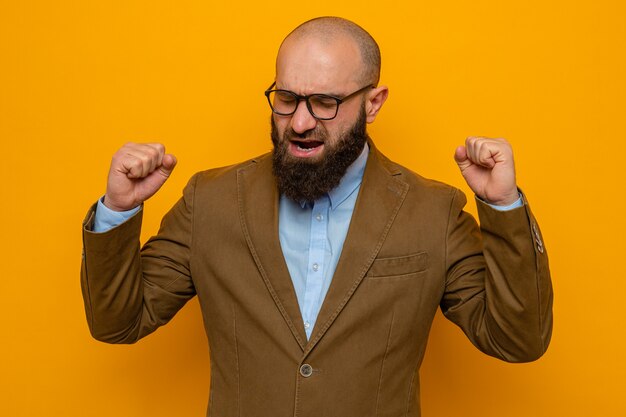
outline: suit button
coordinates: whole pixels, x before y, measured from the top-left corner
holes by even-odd
[[[307,378],[311,376],[313,372],[313,369],[311,365],[307,364],[303,364],[300,368],[300,373],[303,377]]]

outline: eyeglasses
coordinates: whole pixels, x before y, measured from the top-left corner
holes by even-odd
[[[299,95],[289,90],[275,89],[271,89],[276,85],[276,81],[265,91],[265,95],[273,112],[279,115],[286,116],[294,114],[296,111],[300,101],[304,100],[308,110],[313,117],[319,120],[329,120],[334,119],[337,115],[340,104],[362,92],[370,88],[376,88],[372,84],[362,88],[341,98],[325,94]]]

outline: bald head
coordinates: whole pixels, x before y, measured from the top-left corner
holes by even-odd
[[[360,55],[360,61],[358,78],[361,84],[365,85],[368,84],[377,85],[379,80],[380,75],[381,59],[379,47],[370,34],[358,25],[348,20],[337,17],[319,17],[303,23],[294,29],[283,41],[281,48],[288,42],[314,39],[325,44],[332,44],[338,42],[350,42],[354,44]]]

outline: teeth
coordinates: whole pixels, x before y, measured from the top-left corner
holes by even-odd
[[[316,148],[304,148],[298,145],[297,148],[302,151],[309,152],[313,151]]]

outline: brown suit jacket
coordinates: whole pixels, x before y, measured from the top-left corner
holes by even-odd
[[[462,210],[466,202],[462,193],[446,185],[426,179],[386,159],[372,145],[360,191],[342,253],[310,340],[306,338],[294,290],[278,239],[278,194],[272,172],[269,154],[235,166],[202,172],[192,177],[181,199],[163,219],[159,233],[140,248],[141,212],[122,225],[102,234],[90,233],[93,207],[85,221],[81,280],[89,328],[96,339],[112,343],[133,343],[169,321],[191,297],[198,294],[210,347],[211,387],[207,416],[220,417],[319,417],[420,416],[418,372],[433,318],[439,306],[447,318],[459,325],[474,345],[487,354],[512,362],[532,361],[542,355],[549,342],[552,325],[552,292],[547,258],[537,225],[527,203],[521,208],[501,213],[479,202],[480,231],[474,219]]]

